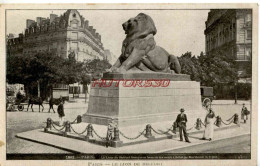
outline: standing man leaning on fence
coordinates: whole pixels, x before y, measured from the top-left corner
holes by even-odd
[[[181,107],[180,112],[181,112],[177,117],[176,121],[177,125],[179,128],[180,137],[180,141],[183,141],[182,133],[183,131],[184,137],[186,142],[190,143],[187,133],[186,129],[187,117],[185,113],[184,115],[184,111],[186,111],[182,108]]]

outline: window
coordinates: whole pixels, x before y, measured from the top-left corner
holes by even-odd
[[[53,48],[57,48],[57,42],[54,42],[53,44]]]
[[[247,14],[245,18],[246,22],[251,22],[252,16],[251,14]]]
[[[78,42],[72,42],[71,45],[71,50],[78,50]]]
[[[78,40],[78,32],[72,32],[71,35],[72,40]]]
[[[247,47],[246,50],[246,60],[251,60],[252,54],[251,48],[249,47]]]
[[[246,35],[247,40],[248,39],[252,39],[252,30],[247,30]]]
[[[245,60],[245,55],[243,54],[238,54],[237,56],[237,60]]]
[[[78,20],[75,19],[71,21],[71,27],[75,29],[78,28]]]

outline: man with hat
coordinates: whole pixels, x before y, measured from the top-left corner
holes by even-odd
[[[189,139],[188,138],[186,129],[187,117],[185,113],[184,115],[184,111],[186,111],[182,108],[181,107],[180,112],[181,112],[177,117],[176,121],[177,125],[179,128],[180,137],[180,141],[183,141],[182,133],[183,131],[184,137],[186,142],[190,143]]]
[[[247,106],[246,108],[244,102],[243,105],[241,112],[241,119],[245,121],[244,122],[245,124],[248,119],[248,116],[249,112],[247,108]]]

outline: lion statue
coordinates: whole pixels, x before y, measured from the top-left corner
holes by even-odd
[[[123,42],[122,47],[121,54],[113,66],[111,67],[109,71],[114,72],[118,72],[122,73],[130,71],[142,71],[165,72],[176,73],[178,74],[182,71],[178,59],[173,55],[169,54],[166,50],[159,46],[157,46],[154,37],[157,31],[154,23],[151,17],[143,13],[140,13],[134,18],[129,19],[128,21],[122,24],[124,31],[125,31],[126,37]]]

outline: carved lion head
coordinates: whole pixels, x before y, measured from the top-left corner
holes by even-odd
[[[122,24],[124,30],[128,37],[129,36],[135,35],[135,37],[133,38],[145,37],[150,34],[151,34],[155,35],[157,31],[154,23],[151,17],[143,13],[139,13],[135,18],[130,18],[129,20]]]

